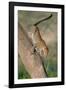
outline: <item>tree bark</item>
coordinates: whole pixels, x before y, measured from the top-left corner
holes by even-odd
[[[40,57],[37,52],[33,54],[32,53],[32,48],[33,48],[31,40],[30,40],[28,35],[27,34],[27,33],[22,26],[23,25],[18,24],[18,50],[21,60],[25,67],[28,73],[30,74],[31,78],[42,78],[46,77],[46,72],[45,72],[43,67],[41,58]]]

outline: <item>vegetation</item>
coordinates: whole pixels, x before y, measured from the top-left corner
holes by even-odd
[[[48,77],[57,77],[57,65],[56,61],[50,60],[49,59],[48,64],[46,60],[45,63],[45,65],[44,63],[47,73]]]
[[[24,65],[21,61],[19,57],[18,64],[18,79],[27,79],[31,78],[27,71],[26,70]]]

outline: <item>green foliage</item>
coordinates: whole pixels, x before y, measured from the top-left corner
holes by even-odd
[[[48,59],[50,60],[45,61],[44,64],[49,78],[50,77],[57,77],[57,64],[56,60]],[[48,63],[47,64],[47,62],[48,62]]]
[[[31,78],[27,71],[26,70],[24,65],[20,60],[19,58],[18,63],[18,79],[26,79]]]

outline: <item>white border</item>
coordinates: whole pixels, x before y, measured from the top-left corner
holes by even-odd
[[[24,83],[22,84],[27,83],[32,83],[45,82],[56,82],[61,81],[61,9],[53,8],[45,8],[31,7],[17,6],[15,6],[14,9],[14,83],[16,84],[20,84]],[[58,32],[57,31],[58,35],[58,77],[51,78],[47,78],[35,79],[23,79],[25,80],[21,79],[22,80],[18,79],[18,52],[17,54],[18,50],[18,22],[17,24],[18,20],[18,10],[22,10],[33,11],[42,11],[53,12],[57,12],[58,14],[58,28],[57,26]]]

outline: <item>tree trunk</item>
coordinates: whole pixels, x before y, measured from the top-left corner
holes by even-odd
[[[31,78],[42,78],[46,77],[46,71],[45,73],[44,68],[42,64],[42,61],[38,53],[37,52],[33,54],[32,53],[32,46],[33,48],[32,43],[28,36],[26,32],[23,28],[22,25],[18,24],[18,50],[21,60],[25,67],[28,73],[30,74]]]

